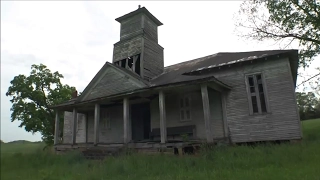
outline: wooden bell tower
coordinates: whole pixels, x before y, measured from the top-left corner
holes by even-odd
[[[116,19],[121,25],[120,37],[120,41],[114,44],[113,57],[113,63],[124,68],[128,69],[142,77],[144,79],[148,81],[162,73],[164,68],[164,63],[163,48],[158,43],[158,26],[164,25],[155,17],[144,7],[139,7],[138,9]]]

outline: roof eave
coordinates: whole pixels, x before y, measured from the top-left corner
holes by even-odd
[[[117,21],[120,23],[124,20],[133,16],[141,13],[145,13],[145,15],[146,15],[152,20],[156,23],[156,25],[160,26],[164,24],[162,23],[154,16],[144,7],[141,8],[138,8],[138,9],[134,11],[124,15],[115,19]]]
[[[293,49],[295,50],[290,50],[290,51],[277,54],[262,56],[257,58],[244,61],[241,61],[233,63],[224,63],[221,65],[217,65],[213,67],[206,68],[202,68],[198,70],[194,70],[187,72],[183,73],[183,75],[192,75],[203,72],[210,71],[217,68],[222,68],[227,66],[236,65],[249,62],[261,60],[266,59],[277,57],[281,56],[279,55],[284,55],[289,54],[290,57],[295,57],[296,53],[298,53],[298,50]]]
[[[214,77],[213,76],[209,76],[211,77],[208,77],[201,79],[186,81],[173,83],[156,86],[146,87],[131,91],[112,95],[93,99],[85,101],[78,102],[74,102],[73,104],[64,105],[60,106],[56,106],[56,107],[61,109],[66,108],[64,109],[68,108],[83,104],[93,103],[94,102],[101,101],[109,99],[116,98],[129,95],[143,92],[151,90],[158,90],[168,88],[177,87],[187,85],[191,85],[200,84],[208,82],[213,82],[217,84],[225,89],[229,90],[233,88],[232,87],[220,81]]]

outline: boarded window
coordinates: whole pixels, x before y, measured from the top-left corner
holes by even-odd
[[[179,101],[180,109],[180,120],[183,121],[190,121],[191,119],[191,98],[188,96],[184,96],[180,98],[180,103]]]
[[[254,75],[249,75],[245,78],[247,78],[248,100],[249,99],[250,114],[259,114],[267,112],[267,108],[265,96],[265,90],[263,80],[264,82],[262,74],[252,74]]]

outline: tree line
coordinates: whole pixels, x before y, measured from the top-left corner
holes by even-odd
[[[296,92],[296,97],[299,111],[300,117],[301,120],[305,120],[312,119],[320,118],[320,98],[316,96],[316,94],[312,92]]]

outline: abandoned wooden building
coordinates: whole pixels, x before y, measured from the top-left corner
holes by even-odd
[[[75,93],[72,99],[66,102],[52,107],[56,112],[55,145],[56,151],[63,148],[96,147],[111,147],[156,148],[162,147],[173,148],[187,144],[224,142],[233,143],[284,140],[296,140],[302,138],[301,127],[295,96],[295,92],[298,64],[298,55],[297,50],[276,50],[241,52],[223,52],[165,67],[164,63],[163,48],[158,43],[158,27],[163,24],[146,9],[143,7],[116,19],[121,24],[120,41],[114,44],[112,64],[107,61],[79,96]],[[63,123],[59,123],[59,114],[64,114]],[[63,138],[58,137],[62,132]]]

